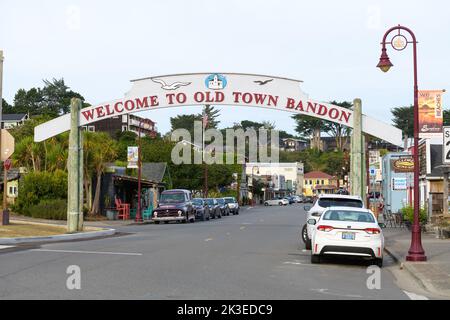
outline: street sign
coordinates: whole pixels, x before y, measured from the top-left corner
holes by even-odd
[[[443,164],[450,164],[450,126],[444,126],[443,129]]]
[[[1,132],[1,161],[4,161],[10,157],[14,152],[15,142],[14,138],[6,129],[2,129]]]
[[[376,176],[376,168],[375,167],[371,167],[369,170],[370,176]]]
[[[10,170],[12,163],[12,162],[9,158],[5,160],[4,163],[4,168],[6,171]]]

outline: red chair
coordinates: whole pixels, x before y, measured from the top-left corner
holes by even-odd
[[[124,220],[126,220],[130,218],[130,204],[124,203],[122,203],[120,199],[116,198],[115,199],[116,209],[118,212],[118,216],[119,220],[121,218]]]

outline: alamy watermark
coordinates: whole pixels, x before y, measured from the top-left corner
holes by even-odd
[[[66,272],[69,275],[66,281],[66,288],[69,290],[80,290],[81,288],[81,268],[77,265],[71,265],[67,267]]]
[[[275,130],[269,130],[261,127],[258,131],[252,128],[246,129],[245,132],[242,128],[230,129],[225,129],[225,139],[223,132],[216,129],[209,129],[203,130],[201,121],[194,121],[193,142],[191,133],[185,129],[178,129],[173,131],[171,137],[171,141],[177,142],[171,153],[171,159],[174,164],[200,164],[204,163],[209,164],[242,164],[246,162],[264,162],[279,163],[279,132]]]

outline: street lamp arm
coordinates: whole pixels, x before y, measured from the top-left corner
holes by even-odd
[[[412,31],[412,30],[406,27],[400,25],[393,27],[386,31],[386,33],[384,34],[382,42],[383,48],[385,48],[385,45],[388,44],[386,41],[387,38],[392,31],[399,30],[403,30],[407,32],[411,35],[413,44],[414,43],[417,43],[415,35]]]

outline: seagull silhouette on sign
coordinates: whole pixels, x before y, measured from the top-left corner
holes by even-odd
[[[161,88],[165,90],[175,90],[182,86],[187,86],[191,84],[191,82],[175,82],[169,85],[170,84],[165,83],[165,81],[161,79],[157,78],[158,79],[152,79],[152,81],[161,84]]]
[[[273,79],[268,79],[270,80],[264,80],[266,81],[259,80],[253,82],[260,84],[258,85],[264,85],[268,83],[269,82],[273,81]]]

